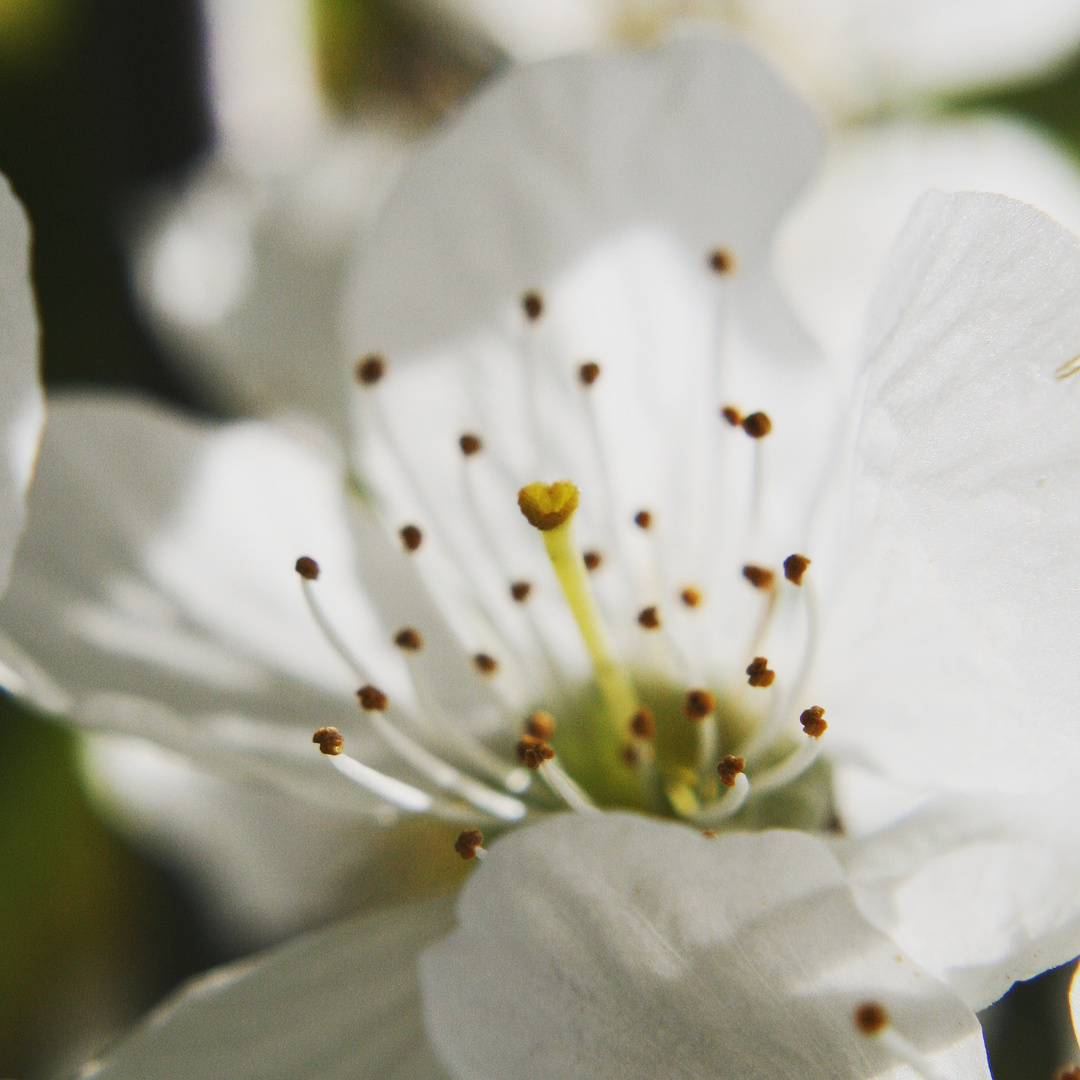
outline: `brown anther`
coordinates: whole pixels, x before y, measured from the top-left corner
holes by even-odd
[[[462,454],[467,457],[472,456],[480,452],[483,447],[483,443],[479,436],[473,433],[465,433],[460,436],[459,444]]]
[[[387,695],[371,684],[366,684],[357,691],[356,695],[363,710],[370,712],[380,712],[385,711],[388,705]]]
[[[544,762],[554,757],[554,751],[543,739],[529,735],[524,735],[518,742],[515,749],[518,759],[531,770],[538,770]]]
[[[650,606],[641,610],[636,618],[638,622],[645,630],[657,630],[660,626],[660,618],[658,610],[655,606]]]
[[[406,551],[411,553],[415,551],[422,545],[423,535],[419,528],[411,523],[402,527],[399,531],[399,535],[403,546]]]
[[[760,439],[768,435],[772,428],[771,421],[766,413],[758,411],[745,417],[742,421],[742,428],[751,438]]]
[[[597,380],[600,375],[601,371],[599,364],[591,360],[580,365],[578,374],[581,382],[584,386],[590,386]]]
[[[357,381],[366,386],[372,386],[379,382],[385,374],[386,368],[386,361],[379,354],[370,354],[357,361],[354,371]]]
[[[1080,1080],[1080,1066],[1074,1064],[1060,1068],[1054,1073],[1054,1080]]]
[[[321,753],[328,756],[337,756],[343,752],[344,740],[339,731],[333,727],[321,727],[313,735],[312,742],[318,745]]]
[[[828,726],[827,722],[823,719],[825,710],[819,706],[814,706],[802,711],[800,718],[800,723],[806,735],[817,740],[823,735]]]
[[[473,662],[478,671],[484,675],[490,675],[496,672],[499,666],[497,660],[488,654],[478,653],[473,658]]]
[[[654,713],[648,708],[643,706],[638,709],[631,718],[629,726],[632,733],[638,738],[651,741],[655,737],[657,728]]]
[[[482,848],[484,838],[479,829],[461,831],[454,845],[455,852],[459,854],[463,860],[467,861],[476,857],[477,850]]]
[[[510,593],[513,599],[519,603],[524,603],[528,598],[531,592],[532,587],[530,583],[525,581],[518,581],[512,583],[510,587]]]
[[[643,509],[636,513],[633,520],[636,525],[643,530],[647,530],[651,527],[652,521],[652,514],[647,510]]]
[[[554,717],[548,712],[538,709],[525,720],[525,734],[545,742],[549,742],[554,738],[556,727]]]
[[[743,577],[755,588],[761,590],[768,590],[773,587],[775,580],[775,574],[766,568],[753,565],[745,565],[742,570]]]
[[[709,254],[708,265],[713,272],[719,275],[725,275],[730,273],[735,269],[736,261],[734,255],[728,250],[724,248],[716,248]]]
[[[544,303],[543,298],[539,291],[535,290],[529,290],[522,297],[521,301],[524,312],[529,320],[534,322],[542,315],[544,308]]]
[[[593,548],[583,553],[583,561],[587,570],[591,572],[595,571],[601,566],[603,559],[601,553]]]
[[[787,557],[784,561],[784,568],[785,576],[789,581],[798,586],[801,586],[804,574],[811,564],[811,560],[804,556],[799,554],[794,554]]]
[[[682,602],[687,608],[696,608],[703,602],[703,595],[700,590],[692,586],[688,586],[681,591],[679,595]]]
[[[735,787],[736,777],[745,771],[745,760],[741,756],[727,755],[717,764],[717,771],[720,782],[723,786],[730,788]]]
[[[640,764],[641,756],[638,748],[633,743],[625,743],[619,752],[619,756],[625,766],[631,769],[635,769]]]
[[[394,637],[394,643],[400,648],[406,651],[417,652],[423,647],[423,640],[421,634],[415,629],[410,627],[406,627],[397,632]]]
[[[571,481],[557,481],[550,485],[539,482],[529,484],[519,490],[518,497],[519,508],[530,524],[541,531],[549,531],[558,527],[571,518],[578,507],[580,495],[578,488]]]
[[[706,690],[696,689],[687,692],[683,708],[685,715],[694,722],[702,721],[714,713],[716,706],[716,700],[714,695]]]
[[[871,1001],[860,1004],[853,1010],[853,1021],[857,1029],[865,1036],[876,1036],[890,1024],[888,1014],[884,1006],[878,1002]]]
[[[764,688],[769,687],[775,679],[775,671],[768,669],[768,660],[764,657],[755,657],[745,671],[749,677],[748,681],[750,686]]]
[[[295,562],[295,571],[305,580],[314,580],[318,579],[320,571],[318,564],[315,560],[307,556],[302,556]]]
[[[743,417],[740,411],[736,407],[729,405],[721,407],[720,414],[732,427],[740,427],[743,422]]]

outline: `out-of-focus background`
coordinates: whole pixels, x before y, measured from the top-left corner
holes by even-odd
[[[203,10],[194,0],[0,0],[0,165],[31,214],[35,237],[35,278],[43,330],[44,376],[50,388],[90,383],[135,387],[190,410],[220,414],[228,409],[205,388],[180,375],[131,297],[130,237],[154,193],[177,186],[208,154],[212,132]],[[218,931],[182,881],[129,847],[94,816],[79,783],[74,739],[67,733],[0,700],[0,1076],[28,1079],[66,1074],[186,977],[241,952],[243,945]],[[313,0],[309,14],[321,89],[330,108],[345,117],[376,103],[424,123],[436,119],[499,62],[440,30],[402,0]],[[1047,1080],[1074,1054],[1065,991],[1070,970],[1062,969],[1016,989],[984,1017],[996,1080]],[[1035,82],[953,104],[986,104],[1030,118],[1049,129],[1080,160],[1080,55]]]

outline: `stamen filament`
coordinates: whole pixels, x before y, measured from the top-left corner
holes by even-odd
[[[734,779],[733,786],[726,789],[724,795],[712,805],[693,815],[692,819],[694,824],[704,827],[713,827],[730,819],[741,809],[749,796],[751,785],[745,773],[739,773]]]
[[[327,759],[346,778],[400,809],[415,813],[423,813],[431,811],[434,805],[434,799],[428,794],[417,788],[372,769],[346,754],[342,753]]]
[[[555,794],[563,799],[572,810],[579,813],[598,813],[599,811],[586,794],[562,769],[553,759],[543,762],[539,767],[539,771],[542,777]]]
[[[800,776],[812,765],[820,753],[822,744],[820,738],[805,736],[803,742],[795,752],[776,766],[756,776],[754,780],[754,794],[764,794],[782,788]]]

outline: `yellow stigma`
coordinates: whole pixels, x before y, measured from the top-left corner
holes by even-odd
[[[528,522],[539,530],[546,533],[556,529],[568,522],[576,511],[579,503],[579,490],[571,481],[557,481],[549,486],[538,481],[525,486],[518,492],[518,505]]]
[[[541,531],[550,560],[593,663],[596,680],[605,700],[612,730],[623,737],[627,725],[638,707],[636,696],[627,674],[616,658],[612,641],[593,596],[584,560],[578,548],[573,529],[573,517],[579,503],[579,489],[570,481],[559,481],[553,484],[533,483],[521,489],[518,496],[519,507],[532,525]]]

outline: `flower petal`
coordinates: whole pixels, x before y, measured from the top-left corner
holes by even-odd
[[[6,587],[12,559],[25,519],[24,497],[33,472],[44,415],[44,407],[38,368],[38,324],[30,272],[30,229],[25,213],[5,178],[0,174],[0,383],[4,389],[0,397],[0,595]]]
[[[342,923],[252,959],[220,969],[191,982],[101,1060],[88,1063],[80,1073],[81,1080],[160,1080],[182,1076],[187,1080],[296,1080],[300,1076],[326,1080],[445,1080],[446,1074],[432,1054],[424,1034],[415,967],[417,954],[451,926],[451,901],[442,899]]]
[[[459,929],[423,954],[421,970],[425,1017],[433,1044],[457,1079],[589,1076],[604,1078],[708,1076],[755,1078],[817,1075],[868,1078],[897,1067],[883,1047],[855,1031],[853,1008],[871,998],[884,1004],[899,1031],[951,1076],[988,1076],[978,1021],[949,990],[896,953],[895,945],[860,918],[836,862],[821,841],[798,833],[724,834],[710,842],[688,828],[620,814],[557,817],[497,841],[458,901]]]
[[[879,297],[870,335],[870,363],[845,517],[848,540],[835,568],[840,583],[824,631],[814,696],[830,711],[830,742],[890,776],[933,790],[1035,790],[1074,778],[1080,763],[1080,734],[1073,704],[1080,676],[1074,648],[1080,614],[1074,602],[1080,579],[1073,541],[1080,528],[1079,381],[1067,375],[1080,347],[1080,241],[1038,211],[998,196],[930,194],[920,205],[902,239]]]
[[[798,332],[770,277],[769,241],[776,222],[806,180],[818,157],[821,136],[810,112],[753,52],[732,41],[703,38],[674,42],[652,52],[571,57],[511,72],[486,90],[415,159],[387,204],[359,265],[345,304],[345,340],[354,356],[377,350],[395,360],[477,329],[529,289],[540,286],[608,238],[645,225],[665,231],[702,263],[718,245],[733,251],[740,267],[731,284],[739,309],[760,335],[798,341]]]

